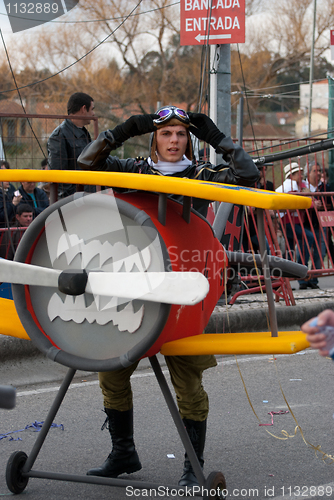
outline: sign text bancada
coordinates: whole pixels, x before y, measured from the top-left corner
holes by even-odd
[[[245,43],[245,0],[180,0],[181,7],[180,11],[181,15],[180,24],[180,45],[186,45],[223,44],[224,43]]]

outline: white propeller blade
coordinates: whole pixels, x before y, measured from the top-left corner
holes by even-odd
[[[119,273],[105,272],[89,272],[86,291],[95,295],[114,296],[131,299],[139,299],[164,303],[186,305],[193,305],[204,299],[209,290],[209,284],[207,279],[199,272],[123,272]]]
[[[38,286],[58,287],[58,278],[61,272],[61,271],[28,264],[8,260],[4,259],[0,259],[0,282],[7,282],[17,284],[22,284]]]
[[[118,273],[106,272],[88,272],[88,280],[85,292],[96,295],[126,298],[130,300],[139,299],[162,303],[186,305],[193,305],[203,300],[209,291],[209,282],[200,272],[122,272]],[[0,280],[16,284],[36,286],[58,287],[58,279],[62,271],[6,260],[0,258]]]

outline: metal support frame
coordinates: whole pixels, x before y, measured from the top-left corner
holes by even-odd
[[[51,183],[50,186],[50,205],[58,201],[58,184],[56,183]]]
[[[75,369],[70,368],[67,373],[59,389],[56,397],[48,413],[48,414],[31,452],[27,459],[26,463],[22,469],[22,474],[28,473],[32,467],[45,440],[50,428],[59,409],[76,372]]]
[[[167,194],[163,193],[159,193],[158,206],[158,220],[164,227],[166,224],[167,204]]]
[[[183,199],[183,209],[182,216],[183,218],[186,222],[188,224],[190,223],[191,213],[192,198],[187,196],[184,196]]]
[[[272,337],[278,337],[278,331],[277,318],[275,308],[275,304],[273,291],[270,274],[270,270],[268,256],[266,246],[265,234],[264,219],[264,210],[259,208],[258,207],[257,212],[258,238],[263,271],[264,281],[266,288],[267,299],[268,303],[269,317],[271,332]]]
[[[233,206],[233,205],[234,204],[230,203],[221,202],[218,209],[213,222],[212,226],[218,240],[220,241],[224,233],[226,225],[228,219]]]
[[[128,481],[123,479],[71,474],[36,470],[31,470],[41,449],[57,413],[67,392],[77,370],[70,367],[60,387],[30,454],[20,472],[22,477],[29,478],[49,479],[54,480],[103,485],[119,487],[125,488],[130,485],[138,489],[153,489],[157,490],[161,485],[156,483],[132,480]],[[199,483],[202,488],[206,487],[206,480],[193,447],[183,423],[165,378],[163,374],[157,356],[149,358],[154,372],[170,412],[188,456]],[[164,485],[171,490],[177,489],[185,493],[190,490],[186,488],[176,485]],[[192,496],[203,497],[201,491],[195,491]]]
[[[182,442],[184,446],[193,469],[200,486],[205,486],[205,477],[195,452],[176,405],[166,380],[162,372],[161,367],[156,356],[154,356],[149,358],[152,367],[169,410]]]

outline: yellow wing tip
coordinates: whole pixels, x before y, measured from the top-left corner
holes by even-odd
[[[279,337],[272,337],[270,332],[251,332],[224,334],[205,334],[184,338],[166,343],[162,347],[160,351],[163,355],[171,356],[176,355],[231,354],[292,354],[308,348],[309,344],[306,340],[306,335],[301,332],[291,331],[277,333]]]

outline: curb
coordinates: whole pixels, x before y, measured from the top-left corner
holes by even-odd
[[[33,384],[59,383],[63,380],[68,368],[47,358],[31,341],[0,335],[0,362],[1,384],[6,385],[11,385],[17,388],[29,386]],[[268,307],[262,307],[257,309],[227,311],[214,311],[205,330],[206,333],[220,333],[256,331],[268,331]],[[293,306],[282,306],[276,308],[278,329],[282,330],[299,331],[301,324],[320,313],[324,309],[330,308],[334,309],[334,301],[315,301],[314,305],[310,303]],[[77,371],[75,378],[82,379],[97,380],[97,373]],[[144,358],[139,364],[138,369],[150,369],[150,363],[148,358]],[[158,357],[161,365],[165,367],[165,359],[159,352]]]

